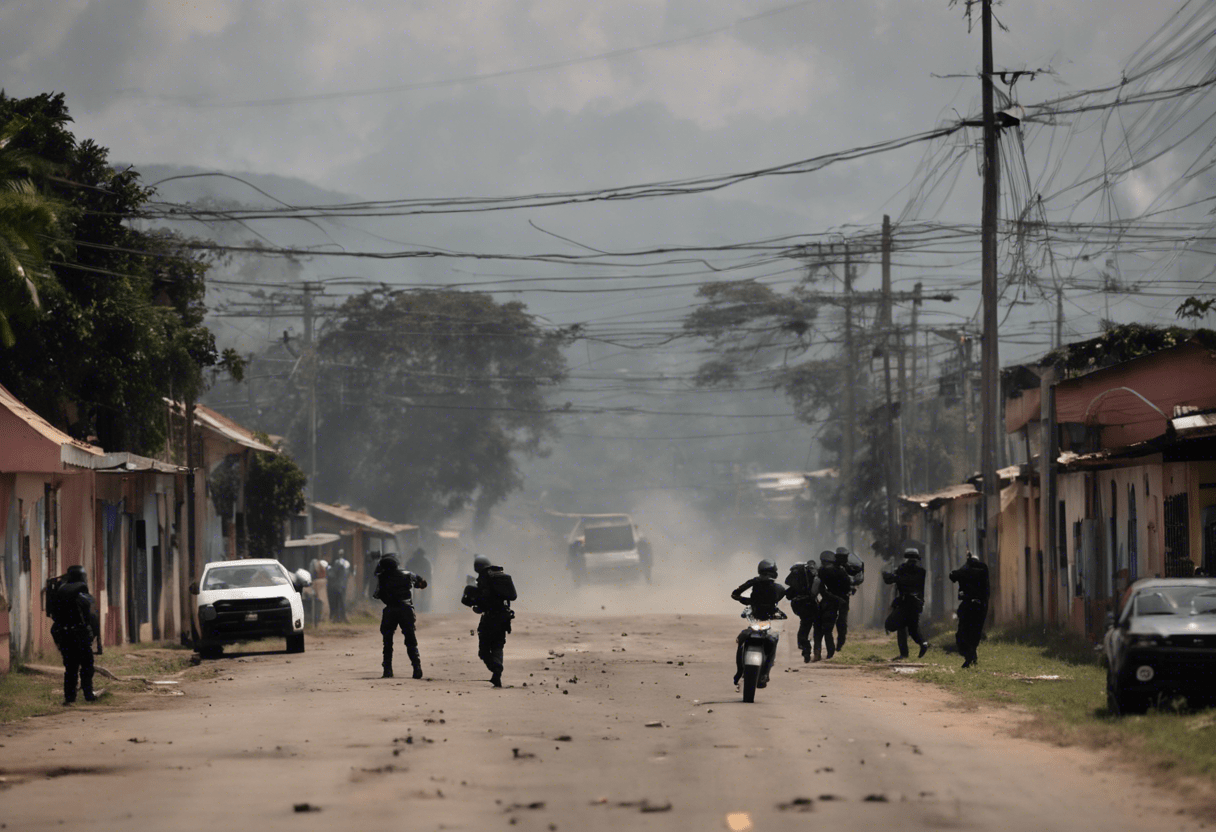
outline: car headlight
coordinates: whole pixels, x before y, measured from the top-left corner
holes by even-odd
[[[1128,646],[1132,648],[1141,648],[1146,647],[1159,646],[1164,643],[1164,639],[1160,635],[1134,634],[1128,638]]]
[[[278,607],[285,607],[290,606],[290,602],[288,598],[284,597],[280,597],[278,600]]]
[[[206,621],[211,621],[216,619],[217,615],[215,607],[212,605],[208,604],[200,607],[199,612],[200,619]]]

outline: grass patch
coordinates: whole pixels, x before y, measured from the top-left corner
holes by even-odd
[[[63,699],[62,660],[58,652],[34,656],[29,664],[16,664],[10,673],[0,676],[0,724],[64,711]],[[119,677],[139,677],[149,679],[175,677],[191,667],[192,649],[170,642],[107,647],[104,654],[94,657],[96,666],[104,668]],[[122,707],[131,704],[136,697],[148,694],[148,686],[140,681],[118,681],[109,679],[98,671],[94,680],[95,690],[106,689],[95,704],[85,704],[79,693],[75,708]],[[53,676],[34,671],[31,666],[51,668],[57,671]]]
[[[908,663],[925,664],[918,672],[909,674],[909,683],[937,684],[968,699],[1023,707],[1035,717],[1025,730],[1032,735],[1061,744],[1075,744],[1124,750],[1133,761],[1146,764],[1157,772],[1198,775],[1216,780],[1216,710],[1191,710],[1178,701],[1166,703],[1143,716],[1115,717],[1106,709],[1105,672],[1091,643],[1072,634],[1029,628],[996,630],[979,646],[979,665],[963,671],[961,658],[954,652],[953,629],[939,627],[931,641],[933,647],[923,660],[910,659]],[[893,637],[867,633],[864,638],[850,644],[833,662],[874,667],[887,664],[897,652]]]

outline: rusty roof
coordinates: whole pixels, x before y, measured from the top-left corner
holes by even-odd
[[[418,528],[416,525],[395,523],[380,520],[362,511],[357,510],[345,505],[335,505],[318,502],[312,502],[314,508],[331,516],[359,526],[386,534],[394,535],[399,532]]]
[[[84,457],[101,456],[105,453],[101,448],[74,438],[54,426],[18,399],[4,386],[0,384],[0,405],[6,408],[48,441],[57,444],[61,447],[61,462],[79,467],[77,461]]]

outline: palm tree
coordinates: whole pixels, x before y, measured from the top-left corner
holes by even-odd
[[[23,120],[15,119],[0,127],[0,344],[10,348],[17,340],[12,326],[14,319],[36,313],[41,307],[38,288],[55,279],[46,262],[46,255],[58,250],[62,238],[59,222],[61,207],[57,201],[40,193],[29,178],[32,162],[24,153],[12,147],[12,142],[24,125]]]

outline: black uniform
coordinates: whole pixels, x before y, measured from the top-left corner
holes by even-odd
[[[836,639],[835,648],[837,652],[843,648],[848,632],[848,619],[851,597],[864,579],[864,567],[849,562],[847,558],[837,560],[837,564],[844,569],[850,580],[850,586],[848,594],[844,595],[844,602],[839,611],[836,620]]]
[[[514,614],[510,607],[510,602],[502,599],[492,589],[493,574],[503,572],[502,566],[486,566],[478,575],[476,586],[468,588],[461,602],[482,615],[478,627],[479,657],[491,672],[491,682],[496,687],[501,687],[501,675],[504,669],[504,652],[506,637],[511,631],[511,624]]]
[[[819,613],[818,599],[819,581],[816,568],[813,562],[794,565],[786,579],[787,593],[792,610],[799,619],[799,627],[797,633],[797,646],[802,651],[804,660],[809,660],[811,648],[811,633]],[[795,572],[800,569],[805,569],[805,579],[800,579]],[[801,581],[805,584],[804,589],[800,590],[796,588]]]
[[[778,604],[786,595],[786,587],[769,575],[759,575],[748,580],[731,593],[732,599],[750,606],[752,615],[756,620],[769,620],[782,617],[778,609]],[[776,635],[771,635],[766,653],[766,660],[760,680],[761,686],[765,686],[775,658],[777,643]],[[737,638],[737,672],[735,678],[736,684],[743,674],[743,640],[750,630],[744,629]],[[742,594],[750,591],[750,597]]]
[[[422,672],[415,628],[416,618],[412,603],[412,590],[425,588],[428,584],[421,577],[400,569],[392,561],[385,559],[380,562],[376,589],[372,596],[385,603],[380,628],[383,640],[383,668],[385,678],[392,677],[393,638],[397,628],[401,630],[405,646],[414,671],[414,678],[421,678]]]
[[[821,646],[825,641],[829,660],[836,653],[837,646],[833,637],[833,631],[839,624],[842,610],[847,619],[848,599],[852,589],[852,581],[846,569],[839,564],[833,563],[822,566],[819,572],[820,590],[819,615],[814,634],[814,651],[816,656],[820,656]]]
[[[99,631],[95,599],[88,592],[87,583],[83,580],[70,580],[70,578],[59,585],[51,602],[50,609],[52,620],[51,635],[62,656],[64,667],[64,705],[75,702],[77,690],[77,678],[85,700],[90,702],[96,699],[93,688],[93,682],[95,669],[92,643],[98,637]]]
[[[958,622],[956,641],[959,653],[965,660],[964,667],[969,667],[978,660],[977,649],[987,615],[990,595],[989,572],[987,565],[970,554],[963,566],[949,573],[950,580],[957,583],[959,603],[956,611]]]
[[[920,656],[928,649],[928,644],[923,638],[919,629],[919,617],[924,605],[924,592],[926,571],[919,563],[919,559],[908,559],[892,572],[883,572],[883,578],[886,583],[895,585],[896,594],[892,604],[892,610],[885,622],[885,628],[888,633],[893,631],[897,633],[897,641],[901,658],[909,657],[908,640],[909,636],[921,647]]]

